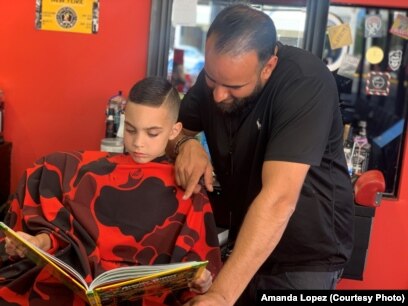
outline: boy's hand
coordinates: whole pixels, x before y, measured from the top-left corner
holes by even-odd
[[[48,234],[43,233],[33,236],[23,232],[18,232],[19,235],[34,245],[46,251],[51,248],[51,240]],[[10,238],[6,237],[5,242],[5,252],[10,256],[18,256],[24,258],[26,254],[27,250],[25,246],[18,241]]]
[[[201,294],[202,294],[208,291],[212,284],[212,277],[210,272],[206,269],[205,269],[198,278],[196,278],[191,284],[190,282],[190,287],[191,291]]]

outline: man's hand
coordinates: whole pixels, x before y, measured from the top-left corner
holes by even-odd
[[[34,245],[46,251],[51,248],[51,240],[48,234],[43,233],[33,236],[23,232],[18,232],[19,235]],[[26,254],[27,250],[25,246],[18,241],[6,237],[5,242],[5,252],[10,256],[18,256],[24,258]]]
[[[211,289],[209,292],[203,295],[200,295],[194,298],[187,302],[184,306],[230,306],[221,295],[215,292],[211,292]]]
[[[204,149],[198,141],[194,140],[188,140],[180,146],[179,153],[175,161],[176,183],[185,189],[185,193],[183,197],[185,199],[189,198],[194,193],[199,192],[200,188],[199,181],[202,176],[204,177],[204,182],[205,186],[208,191],[213,191],[213,169],[208,156]]]

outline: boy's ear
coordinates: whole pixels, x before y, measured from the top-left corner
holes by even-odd
[[[178,136],[182,129],[182,123],[180,122],[178,122],[174,124],[170,133],[169,140],[173,140],[174,139]]]

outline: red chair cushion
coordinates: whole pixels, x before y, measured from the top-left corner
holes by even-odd
[[[385,180],[383,175],[381,171],[377,170],[368,170],[360,175],[356,181],[354,186],[355,198],[355,203],[366,206],[377,207],[380,203],[382,194],[385,190]]]

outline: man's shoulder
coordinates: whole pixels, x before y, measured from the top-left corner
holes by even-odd
[[[315,55],[308,51],[299,47],[288,45],[278,44],[278,57],[284,59],[288,60],[292,59],[296,61],[300,61],[299,57],[306,57],[317,58]]]
[[[286,71],[294,77],[301,75],[309,76],[312,75],[319,74],[323,71],[327,73],[329,71],[326,66],[320,58],[308,51],[297,47],[286,45],[282,45],[279,49],[278,56],[278,67],[280,66],[281,69]]]
[[[283,46],[278,54],[278,64],[270,79],[269,87],[279,92],[283,91],[287,92],[289,88],[298,88],[302,87],[318,88],[318,86],[328,86],[331,88],[335,82],[332,74],[321,59],[307,51],[293,46]],[[290,89],[288,93],[292,92]]]

